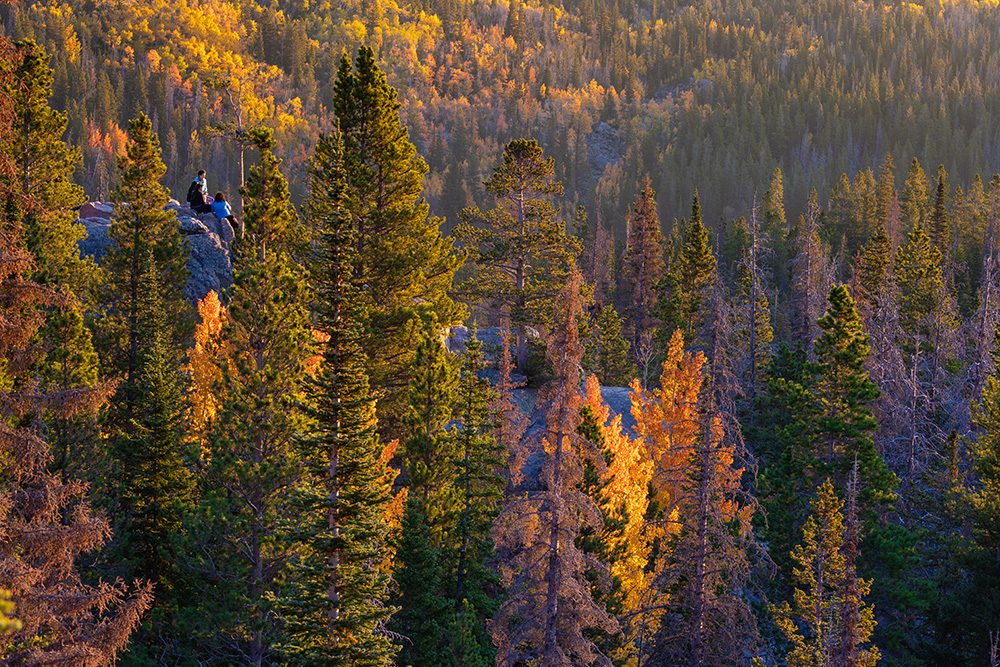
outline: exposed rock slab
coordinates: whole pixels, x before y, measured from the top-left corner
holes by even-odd
[[[213,213],[199,214],[186,207],[182,207],[176,200],[172,200],[163,208],[175,215],[179,229],[190,251],[187,267],[190,274],[184,293],[188,301],[197,302],[210,291],[220,292],[232,285],[232,270],[228,246],[234,237],[234,231],[227,220],[217,218]],[[82,254],[92,256],[98,263],[102,261],[111,243],[108,234],[112,223],[113,208],[110,204],[101,202],[88,202],[79,208],[79,222],[84,225],[87,235],[78,243]]]

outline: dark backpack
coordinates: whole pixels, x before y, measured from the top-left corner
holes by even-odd
[[[192,206],[200,205],[205,203],[203,195],[200,190],[200,182],[197,180],[193,180],[187,193],[187,202]]]

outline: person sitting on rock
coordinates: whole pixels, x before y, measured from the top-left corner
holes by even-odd
[[[187,194],[187,200],[192,209],[198,213],[207,213],[213,211],[212,206],[207,197],[207,182],[204,169],[199,171],[196,178],[192,181]]]
[[[227,200],[225,195],[221,192],[217,192],[211,205],[212,210],[218,219],[226,219],[235,230],[235,220],[232,214],[230,205]]]

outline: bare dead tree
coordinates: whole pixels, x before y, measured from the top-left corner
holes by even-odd
[[[759,207],[755,192],[748,228],[750,235],[750,243],[737,268],[739,283],[734,301],[736,336],[740,341],[745,341],[745,346],[736,362],[740,377],[746,377],[745,388],[747,403],[752,409],[759,381],[759,371],[770,355],[770,347],[773,336],[770,324],[770,312],[763,284],[767,271],[762,265],[763,260],[772,253],[761,233],[758,217]]]
[[[1000,291],[1000,268],[998,264],[996,239],[998,218],[998,194],[995,188],[990,189],[990,207],[981,282],[979,293],[979,308],[973,318],[975,326],[974,335],[974,350],[969,364],[968,381],[972,400],[979,399],[985,379],[993,371],[992,354],[994,347],[994,334],[996,330],[1000,311],[996,302]]]
[[[636,360],[636,364],[641,371],[642,375],[642,388],[647,388],[649,380],[651,376],[651,370],[655,368],[655,362],[658,357],[658,352],[654,337],[655,333],[652,329],[645,331],[640,341],[638,346],[633,347],[633,353]]]
[[[796,338],[811,355],[813,339],[817,330],[816,323],[825,310],[825,299],[833,280],[833,267],[826,256],[819,236],[820,220],[820,210],[816,193],[814,191],[808,202],[806,213],[800,217],[797,229],[797,254],[791,262],[792,276],[792,293],[793,327]]]

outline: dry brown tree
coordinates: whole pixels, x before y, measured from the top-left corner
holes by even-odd
[[[539,436],[546,456],[534,489],[513,500],[497,519],[493,528],[494,543],[505,558],[500,570],[509,595],[492,622],[491,633],[498,648],[497,665],[507,667],[529,661],[547,667],[613,664],[591,641],[594,632],[618,633],[618,623],[592,599],[588,573],[607,574],[607,567],[579,549],[573,542],[585,525],[598,530],[604,525],[600,511],[589,497],[577,489],[583,474],[581,455],[589,458],[602,474],[605,464],[598,448],[579,436],[581,367],[583,347],[578,338],[577,322],[581,314],[579,290],[583,279],[575,270],[556,301],[557,324],[548,342],[547,356],[556,376],[538,398],[546,422]],[[519,446],[533,447],[526,437]],[[521,476],[521,471],[511,471],[514,477]]]
[[[0,589],[8,589],[21,627],[0,638],[0,660],[7,664],[89,667],[112,664],[151,601],[151,586],[137,583],[131,593],[123,582],[84,585],[74,563],[79,554],[94,551],[111,535],[107,521],[92,512],[87,501],[88,484],[77,481],[64,482],[47,468],[53,459],[41,425],[41,416],[47,413],[61,419],[95,411],[111,394],[112,385],[68,389],[46,394],[41,391],[33,368],[41,346],[35,335],[49,309],[69,306],[67,297],[23,278],[32,273],[32,261],[24,248],[20,219],[0,215]],[[17,202],[24,211],[38,204],[9,186],[11,156],[0,150],[0,200]],[[4,137],[10,130],[9,98],[0,92],[0,146],[9,145]],[[0,78],[8,74],[13,59],[8,39],[0,37]]]

